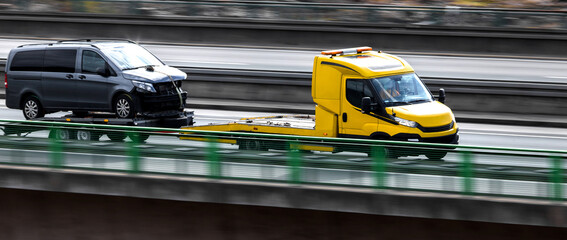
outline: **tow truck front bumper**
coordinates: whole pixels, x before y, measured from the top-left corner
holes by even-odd
[[[455,133],[450,135],[438,137],[424,138],[419,135],[420,134],[411,134],[403,133],[397,134],[391,137],[392,140],[403,141],[419,142],[430,143],[454,144],[458,144],[459,140],[458,129]]]

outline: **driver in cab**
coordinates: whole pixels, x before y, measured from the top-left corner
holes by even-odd
[[[397,81],[401,81],[401,77],[397,77],[398,79],[393,78],[395,77],[391,77],[390,79],[382,84],[381,85],[380,97],[384,100],[393,99],[396,97],[400,96],[400,91],[399,93]]]

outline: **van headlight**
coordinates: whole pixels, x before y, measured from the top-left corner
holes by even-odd
[[[394,117],[394,120],[400,124],[401,125],[409,127],[414,128],[418,125],[417,124],[415,121],[412,121],[404,119],[398,117]]]
[[[142,82],[133,80],[132,82],[136,88],[140,91],[144,91],[151,92],[155,93],[156,91],[152,84],[150,83]]]

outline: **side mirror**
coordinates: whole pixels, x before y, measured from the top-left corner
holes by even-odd
[[[371,111],[371,101],[370,97],[363,97],[361,103],[361,109],[363,114],[366,113],[370,113]]]
[[[438,101],[442,103],[445,103],[446,97],[445,90],[442,88],[440,88],[439,91]]]

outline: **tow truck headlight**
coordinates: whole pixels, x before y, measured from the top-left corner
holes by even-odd
[[[414,128],[418,125],[417,124],[415,121],[412,121],[404,119],[398,117],[394,117],[394,120],[400,124],[401,125],[409,127]]]
[[[143,91],[153,92],[155,93],[156,91],[152,84],[144,82],[136,81],[133,80],[132,82],[137,89]]]

